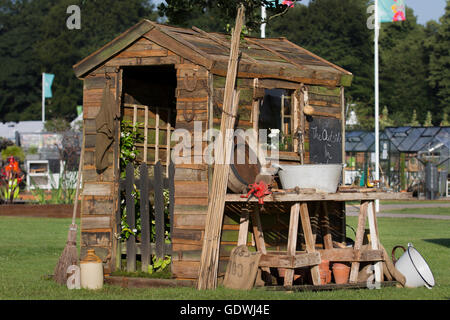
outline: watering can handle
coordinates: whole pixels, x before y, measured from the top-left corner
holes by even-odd
[[[406,252],[406,248],[400,245],[396,246],[392,249],[392,255],[391,253],[392,260],[394,264],[398,261],[397,260],[395,257],[395,253],[396,249],[400,248],[403,249],[404,252]]]

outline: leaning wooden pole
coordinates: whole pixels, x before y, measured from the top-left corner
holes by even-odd
[[[206,221],[204,239],[200,264],[198,283],[198,290],[213,289],[217,288],[217,274],[219,258],[220,240],[221,235],[227,187],[230,167],[228,158],[231,154],[233,140],[231,131],[234,127],[237,112],[239,97],[239,93],[235,91],[235,87],[239,56],[239,49],[240,37],[244,21],[244,7],[241,5],[238,11],[235,28],[233,30],[224,96],[221,123],[221,135],[215,153],[215,162],[212,186],[212,196],[209,203]]]

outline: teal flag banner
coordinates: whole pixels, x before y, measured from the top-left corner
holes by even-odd
[[[43,86],[44,94],[45,98],[52,98],[52,91],[51,89],[55,76],[54,74],[48,74],[44,73],[43,80]]]

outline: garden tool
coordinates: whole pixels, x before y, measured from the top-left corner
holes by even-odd
[[[78,252],[76,244],[77,232],[76,215],[78,206],[78,202],[83,163],[84,161],[85,141],[84,128],[83,130],[83,136],[78,173],[76,188],[76,193],[74,201],[72,223],[69,228],[68,239],[65,247],[54,270],[54,280],[61,285],[65,285],[67,281],[67,269],[72,265],[78,265]]]

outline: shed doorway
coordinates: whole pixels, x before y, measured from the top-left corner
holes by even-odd
[[[123,87],[121,137],[121,170],[125,161],[132,161],[137,164],[146,163],[151,167],[161,162],[167,175],[170,162],[172,144],[171,141],[171,134],[175,128],[176,118],[176,96],[175,94],[177,85],[176,70],[174,65],[165,65],[161,66],[129,67],[123,68]],[[134,128],[136,130],[133,137],[135,153],[129,152],[129,159],[122,159],[128,155],[124,155],[123,141]]]

